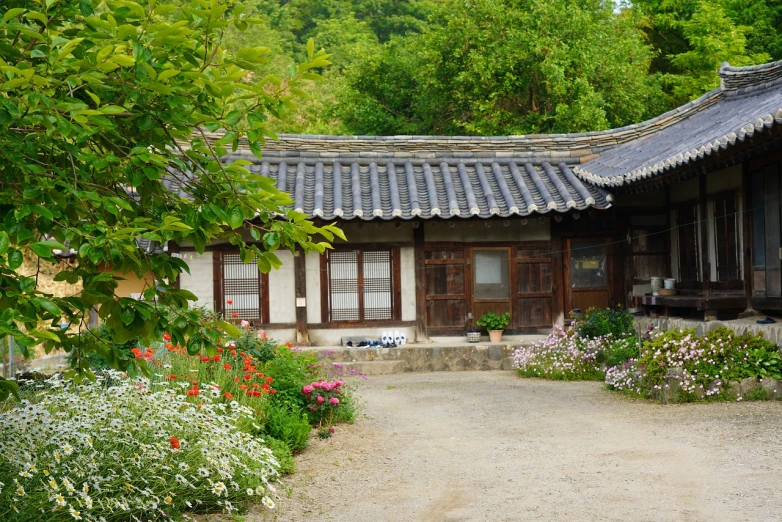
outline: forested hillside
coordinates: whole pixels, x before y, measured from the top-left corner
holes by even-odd
[[[618,7],[611,1],[584,0],[236,0],[236,4],[265,22],[244,33],[229,34],[229,45],[262,45],[271,49],[270,73],[302,57],[307,38],[332,54],[333,65],[320,72],[326,78],[309,89],[310,97],[290,119],[274,123],[277,132],[332,134],[387,134],[496,135],[599,130],[643,121],[696,97],[720,84],[716,69],[724,61],[740,66],[782,59],[782,0],[636,0]]]

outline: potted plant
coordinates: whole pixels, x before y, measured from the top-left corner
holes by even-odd
[[[499,315],[493,312],[489,312],[480,317],[476,323],[478,326],[482,326],[488,331],[491,342],[501,342],[503,330],[508,326],[510,319],[510,314],[509,312]]]

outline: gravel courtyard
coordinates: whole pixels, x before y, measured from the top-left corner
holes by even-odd
[[[372,522],[409,521],[634,520],[719,521],[735,520],[782,521],[782,402],[769,402],[666,406],[628,399],[593,382],[556,382],[522,379],[507,371],[386,375],[372,378],[359,387],[364,411],[354,426],[339,426],[332,440],[312,440],[311,448],[298,458],[298,471],[278,490],[281,498],[273,514],[251,513],[248,520]]]

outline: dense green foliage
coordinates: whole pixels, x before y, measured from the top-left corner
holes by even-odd
[[[592,307],[578,317],[576,324],[576,330],[579,336],[588,339],[592,339],[607,335],[611,335],[617,339],[626,337],[633,334],[634,330],[632,317],[628,311],[622,307],[602,309]]]
[[[639,0],[616,7],[616,2],[564,0],[315,0],[242,0],[238,1],[266,21],[259,41],[292,62],[302,57],[296,47],[311,37],[333,55],[334,66],[324,69],[326,81],[308,90],[313,96],[300,117],[274,126],[283,131],[341,134],[518,134],[596,130],[637,122],[669,110],[719,85],[717,71],[723,60],[739,66],[782,58],[782,0]]]
[[[22,350],[43,343],[47,351],[62,348],[73,356],[75,377],[93,377],[86,354],[97,352],[113,367],[134,372],[136,359],[126,358],[115,347],[137,337],[147,341],[167,333],[193,354],[206,347],[213,354],[220,333],[187,308],[194,295],[176,287],[175,280],[188,267],[182,259],[168,253],[153,255],[136,245],[137,237],[158,242],[191,243],[200,253],[211,241],[224,240],[236,246],[245,262],[255,262],[263,273],[281,265],[274,251],[280,248],[322,251],[339,231],[333,226],[315,227],[303,214],[283,209],[291,200],[267,178],[248,172],[245,161],[224,165],[218,160],[243,137],[257,156],[263,141],[274,134],[266,125],[270,117],[285,117],[306,82],[320,77],[311,71],[329,65],[328,55],[307,44],[303,64],[290,67],[286,76],[263,75],[271,51],[256,45],[227,51],[222,45],[226,30],[236,34],[257,22],[236,5],[230,12],[225,0],[186,0],[175,4],[146,0],[135,2],[128,0],[5,0],[0,6],[0,111],[0,338],[13,334]],[[68,297],[47,295],[38,288],[37,278],[19,275],[25,254],[33,253],[41,264],[55,262],[55,250],[75,250],[74,264],[59,272],[55,280],[81,284],[84,290]],[[116,297],[117,279],[105,266],[140,277],[150,274],[155,282],[144,289],[143,300]],[[113,345],[97,336],[82,336],[90,310],[97,308],[112,337]],[[176,178],[190,197],[184,198],[164,185],[164,176]],[[206,131],[225,130],[221,139],[207,140]],[[159,303],[167,304],[175,313],[162,314]],[[0,393],[8,393],[8,384],[0,380]],[[61,322],[70,323],[74,328],[60,328]]]

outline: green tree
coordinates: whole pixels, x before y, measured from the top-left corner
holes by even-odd
[[[122,344],[132,338],[158,339],[166,332],[192,353],[204,348],[213,351],[220,332],[187,306],[194,294],[176,288],[175,279],[188,268],[183,260],[167,253],[151,255],[137,246],[136,239],[191,244],[201,253],[212,240],[228,241],[240,250],[242,259],[267,272],[279,266],[276,249],[300,247],[322,251],[339,230],[332,226],[316,227],[301,214],[285,209],[291,198],[277,191],[271,180],[248,172],[246,160],[224,165],[219,159],[244,140],[258,157],[265,138],[274,136],[266,127],[269,119],[292,109],[302,82],[319,78],[311,70],[328,65],[328,55],[307,45],[307,62],[291,67],[287,77],[257,76],[271,56],[268,49],[254,46],[227,53],[221,42],[229,26],[242,30],[257,22],[237,8],[230,13],[224,0],[185,0],[178,6],[149,0],[137,2],[129,0],[5,0],[0,10],[0,263],[0,338],[13,335],[23,349],[43,342],[46,350],[63,349],[73,355],[75,377],[91,376],[84,354],[97,351],[113,366],[132,371],[145,365],[128,359],[97,336],[82,334],[90,310],[97,308],[115,343]],[[81,294],[59,298],[39,291],[34,277],[22,277],[18,272],[25,251],[32,251],[42,263],[55,263],[54,249],[75,249],[76,263],[59,273],[58,280],[84,283]],[[151,273],[156,282],[144,290],[143,300],[119,298],[113,293],[118,281],[105,266],[138,276]],[[58,327],[62,321],[78,327],[76,331]]]
[[[633,123],[657,111],[658,87],[647,77],[652,53],[643,40],[632,11],[616,14],[612,5],[598,0],[581,1],[571,0],[446,0],[438,8],[423,33],[391,41],[385,45],[381,57],[372,56],[347,75],[357,102],[341,100],[345,108],[343,117],[350,128],[356,133],[401,132],[448,134],[510,134],[598,130]]]
[[[734,25],[723,7],[712,2],[701,0],[697,4],[695,11],[690,19],[678,22],[688,46],[688,50],[669,56],[674,71],[665,75],[664,80],[668,85],[673,96],[673,102],[677,105],[685,103],[703,93],[719,86],[718,70],[721,63],[727,61],[734,66],[750,65],[771,60],[766,53],[748,54],[746,35],[748,28]]]

